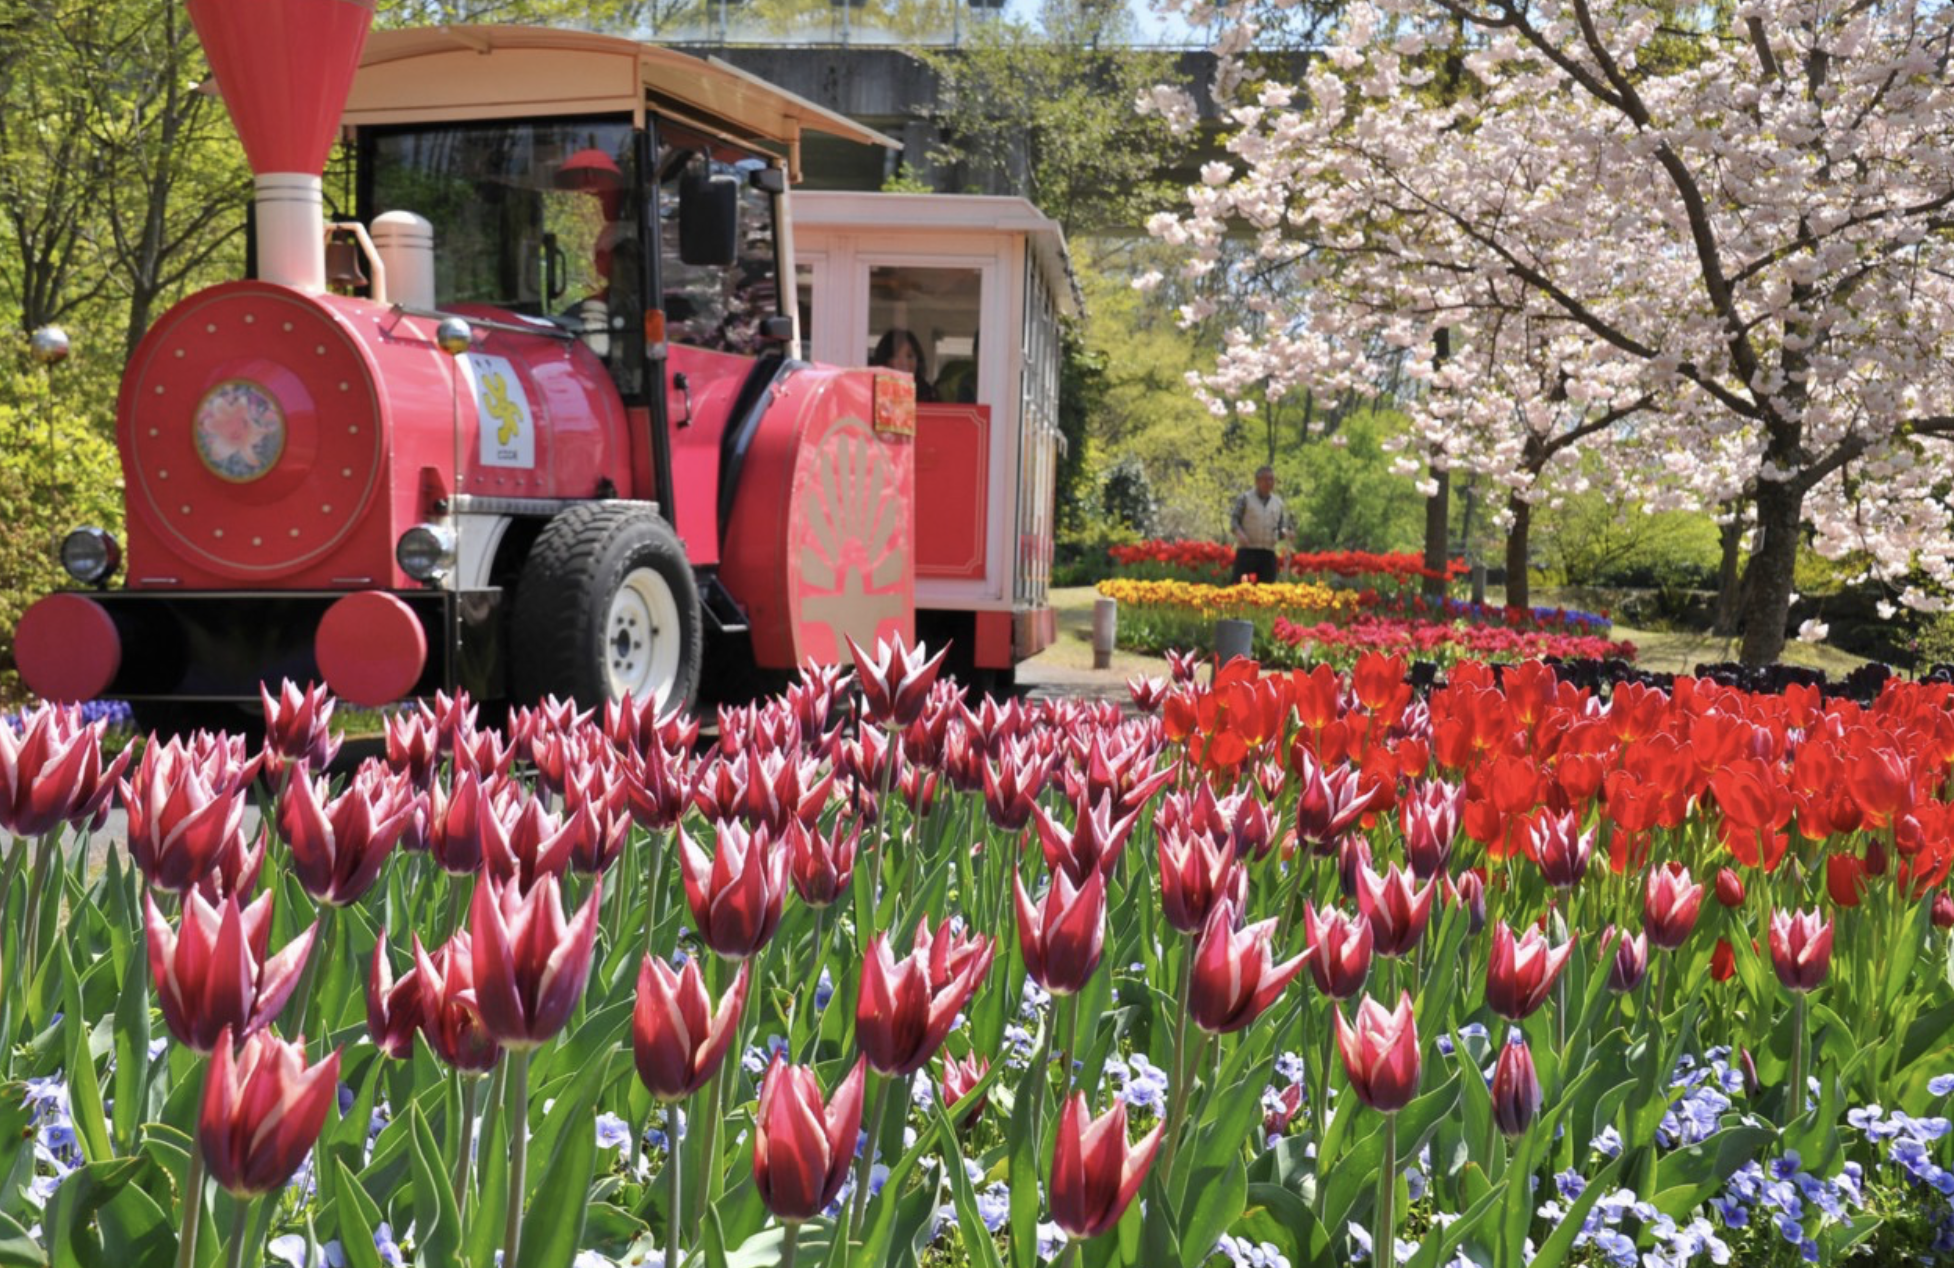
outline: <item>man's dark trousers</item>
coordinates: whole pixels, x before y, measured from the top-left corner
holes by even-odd
[[[1274,582],[1278,567],[1276,552],[1271,549],[1260,549],[1237,547],[1232,572],[1232,582],[1239,583],[1251,576],[1263,583]]]

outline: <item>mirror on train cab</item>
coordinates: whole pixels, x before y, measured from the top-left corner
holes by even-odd
[[[735,176],[694,172],[684,176],[680,184],[679,207],[680,260],[687,265],[729,267],[738,260],[740,182]]]

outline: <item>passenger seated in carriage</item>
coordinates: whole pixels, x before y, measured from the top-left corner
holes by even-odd
[[[909,373],[914,377],[916,386],[916,400],[920,403],[934,403],[938,398],[935,387],[926,374],[926,364],[921,342],[913,332],[899,327],[888,330],[878,342],[869,362],[871,367],[884,367]]]

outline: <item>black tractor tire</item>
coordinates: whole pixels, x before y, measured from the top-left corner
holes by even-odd
[[[698,691],[703,645],[701,607],[695,575],[671,526],[645,507],[595,501],[574,507],[549,520],[523,562],[513,601],[510,647],[510,678],[516,704],[534,704],[550,694],[593,710],[627,690],[644,695],[633,683],[648,683],[650,692],[661,696],[660,713],[692,706]]]

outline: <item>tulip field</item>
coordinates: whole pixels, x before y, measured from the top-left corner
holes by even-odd
[[[441,698],[387,715],[386,753],[341,772],[324,691],[266,693],[264,747],[206,733],[105,754],[102,722],[48,706],[0,728],[0,957],[10,986],[0,1004],[0,1265],[636,1268],[1427,1265],[1527,1266],[1954,1262],[1954,897],[1954,686],[1890,681],[1858,698],[1803,683],[1761,694],[1702,680],[1587,687],[1541,663],[1458,663],[1414,691],[1403,660],[1368,651],[1345,673],[1169,658],[1161,676],[1132,682],[1132,703],[968,700],[921,649],[879,646],[851,671],[812,667],[780,698],[721,713],[708,743],[694,720],[549,702],[491,727],[468,701]],[[102,860],[77,844],[118,803],[129,829]]]

